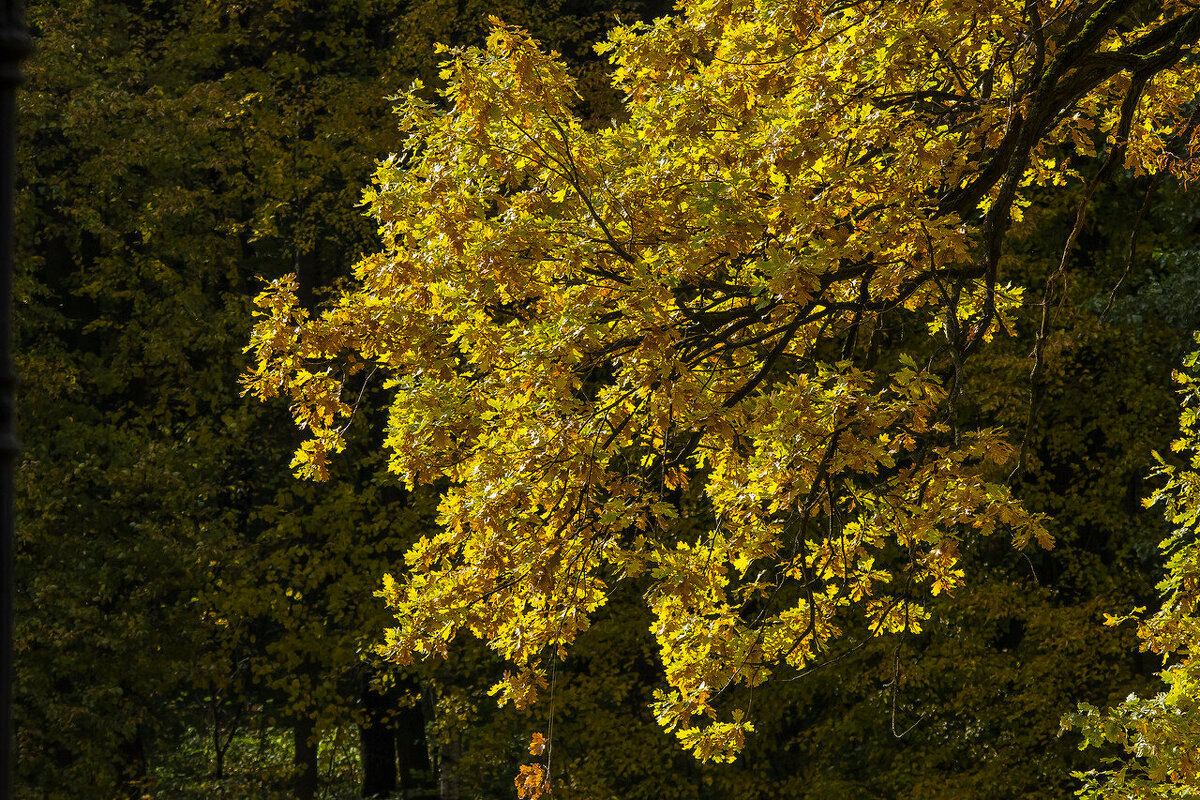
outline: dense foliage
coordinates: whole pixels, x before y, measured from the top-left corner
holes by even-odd
[[[312,433],[293,461],[301,475],[323,477],[342,438],[357,383],[378,370],[393,396],[387,428],[389,467],[413,486],[446,479],[437,531],[409,550],[407,577],[384,584],[398,620],[382,652],[400,664],[445,651],[462,630],[481,638],[514,666],[491,691],[524,706],[546,685],[548,661],[561,658],[619,582],[642,577],[667,688],[655,693],[655,717],[703,761],[735,759],[752,727],[748,698],[725,703],[732,690],[810,668],[868,636],[921,633],[931,600],[963,586],[962,543],[1004,529],[1018,545],[1053,543],[1042,522],[1011,497],[998,467],[1017,460],[994,430],[954,424],[963,362],[1007,325],[1024,294],[999,271],[1008,229],[1032,201],[1033,190],[1095,173],[1086,194],[1115,167],[1191,177],[1189,112],[1197,66],[1185,57],[1200,36],[1200,12],[1173,4],[1132,17],[1122,3],[757,3],[696,0],[653,24],[617,29],[605,44],[627,113],[591,131],[573,110],[574,87],[563,64],[520,30],[495,22],[486,50],[458,50],[446,66],[445,108],[411,93],[399,108],[406,155],[384,163],[368,196],[385,248],[356,265],[354,282],[318,315],[305,310],[289,277],[262,295],[251,389],[263,397],[289,396],[297,423]],[[881,354],[872,339],[894,323],[925,326],[942,346]],[[520,793],[536,796],[546,783],[542,767],[526,767]],[[1040,373],[1047,326],[1044,316],[1033,369]]]
[[[484,27],[484,9],[472,4],[376,2],[212,4],[33,1],[26,4],[37,47],[23,90],[17,335],[25,448],[19,508],[18,710],[20,781],[39,796],[141,794],[156,759],[190,728],[210,731],[214,776],[224,777],[222,752],[253,720],[264,719],[307,740],[368,719],[366,687],[379,671],[361,658],[385,621],[373,591],[415,536],[424,514],[395,483],[377,480],[376,457],[365,444],[327,487],[298,484],[282,468],[296,440],[279,409],[256,408],[237,397],[257,278],[298,270],[309,302],[369,243],[374,227],[356,208],[376,156],[401,145],[384,96],[419,74],[435,72],[431,42],[473,40]],[[584,49],[610,21],[612,12],[580,7],[574,19],[550,4],[505,9],[516,19]],[[611,101],[593,91],[596,109]]]
[[[1095,760],[1058,721],[1081,700],[1103,709],[1134,691],[1153,698],[1154,658],[1138,656],[1132,631],[1098,622],[1153,603],[1163,518],[1141,508],[1153,449],[1166,453],[1177,416],[1170,374],[1200,320],[1194,201],[1167,172],[1188,176],[1195,12],[1182,2],[693,3],[668,20],[665,3],[397,0],[158,2],[27,0],[38,50],[23,87],[17,303],[23,461],[19,491],[19,797],[513,796],[513,779],[572,798],[1068,797]],[[238,398],[260,277],[277,282],[257,327],[257,390],[288,393],[316,436],[297,464],[326,482],[295,481],[285,467],[301,441],[282,406]],[[388,654],[407,662],[421,647],[446,654],[397,669],[371,653],[392,616],[375,592],[390,572],[389,600],[405,614]],[[617,91],[590,45],[620,21],[608,43]],[[735,762],[701,764],[674,745],[676,733],[697,753]],[[494,701],[537,693],[545,701],[521,710]]]

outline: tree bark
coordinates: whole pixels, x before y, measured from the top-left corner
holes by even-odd
[[[395,706],[396,692],[394,688],[382,694],[372,687],[369,673],[365,671],[362,678],[362,701],[367,719],[360,728],[361,758],[363,772],[362,797],[367,798],[388,796],[397,790],[396,736],[387,721],[387,714]]]
[[[395,738],[401,778],[401,785],[407,798],[430,798],[439,797],[429,757],[429,748],[426,733],[427,717],[422,703],[414,706],[407,706],[397,709],[395,732]]]
[[[448,732],[444,740],[437,743],[436,750],[436,763],[435,767],[437,786],[437,797],[441,800],[459,800],[459,786],[457,768],[461,753],[461,737],[457,731]],[[435,706],[431,701],[428,705],[432,717],[435,712]]]
[[[439,747],[438,772],[437,776],[438,790],[438,797],[442,800],[459,800],[459,786],[457,774],[457,767],[462,745],[456,735],[451,740],[444,743]]]
[[[293,730],[294,740],[294,792],[296,800],[315,800],[318,787],[318,767],[317,760],[319,743],[315,735],[314,721],[307,717],[301,717],[295,722]]]

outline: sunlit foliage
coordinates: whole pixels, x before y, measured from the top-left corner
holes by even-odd
[[[409,92],[397,107],[406,149],[383,163],[366,198],[380,226],[384,249],[357,264],[353,283],[320,314],[303,309],[294,279],[282,278],[260,297],[248,390],[262,397],[288,396],[298,425],[311,433],[293,462],[300,474],[324,478],[364,381],[382,380],[393,397],[387,432],[389,467],[412,485],[447,480],[438,532],[409,551],[407,576],[386,581],[384,594],[398,615],[383,652],[396,661],[445,652],[460,631],[483,638],[514,666],[494,690],[501,699],[526,704],[546,685],[546,662],[562,655],[622,578],[649,575],[648,602],[667,684],[653,706],[660,722],[701,759],[732,760],[753,725],[744,710],[719,704],[727,689],[820,663],[853,618],[874,634],[920,631],[930,598],[961,587],[960,544],[1002,530],[1018,545],[1052,545],[1040,519],[1015,502],[1001,479],[1013,453],[997,430],[957,430],[952,412],[962,362],[1010,325],[1025,293],[999,274],[1006,232],[1030,201],[1030,189],[1127,170],[1192,175],[1190,105],[1198,69],[1187,56],[1200,33],[1200,14],[1184,3],[1162,3],[1153,13],[1119,2],[770,3],[696,0],[656,23],[617,29],[604,45],[626,113],[594,131],[574,114],[574,86],[561,62],[521,31],[496,21],[486,50],[454,50],[445,63],[445,108]],[[874,339],[888,318],[919,320],[943,345],[928,362],[881,355]],[[544,779],[532,766],[518,782],[534,795]]]

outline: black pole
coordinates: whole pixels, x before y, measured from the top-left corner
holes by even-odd
[[[0,682],[3,686],[0,707],[0,798],[14,798],[15,746],[13,734],[13,682],[15,677],[13,636],[15,505],[14,479],[18,447],[15,430],[15,377],[11,353],[11,326],[16,123],[16,88],[20,81],[20,63],[31,51],[31,43],[24,23],[21,0],[2,0],[0,23],[0,657]]]

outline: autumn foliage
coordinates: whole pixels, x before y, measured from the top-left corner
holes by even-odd
[[[308,437],[293,464],[306,477],[325,478],[365,385],[380,381],[392,397],[386,435],[389,469],[411,484],[444,484],[438,529],[410,550],[404,574],[386,578],[383,593],[397,615],[382,652],[399,663],[447,651],[461,632],[483,639],[512,665],[494,694],[526,705],[547,685],[547,662],[562,656],[621,580],[641,580],[668,688],[656,695],[654,714],[699,759],[732,760],[753,728],[749,709],[725,703],[730,689],[805,670],[855,645],[844,636],[854,626],[876,635],[921,631],[930,598],[962,587],[961,543],[990,534],[1052,546],[1041,519],[1014,500],[1004,480],[1018,459],[1001,431],[959,429],[955,408],[964,363],[994,336],[1008,331],[1027,293],[1001,274],[1006,234],[1037,190],[1082,180],[1086,196],[1115,169],[1194,176],[1192,98],[1200,72],[1189,55],[1200,32],[1200,12],[1182,1],[1153,4],[951,0],[875,3],[695,0],[652,23],[617,29],[603,45],[626,103],[622,117],[592,130],[572,110],[577,97],[564,64],[521,31],[496,21],[486,48],[449,52],[442,103],[408,92],[397,107],[406,149],[382,163],[366,199],[384,242],[322,312],[306,311],[293,278],[278,279],[260,297],[248,391],[265,398],[284,395]],[[889,356],[880,346],[894,322],[921,332],[923,359]],[[521,777],[531,795],[542,778],[530,770]]]
[[[1079,775],[1084,781],[1083,797],[1120,800],[1193,796],[1200,788],[1200,618],[1196,615],[1200,607],[1200,512],[1200,380],[1196,370],[1200,353],[1191,353],[1175,377],[1183,400],[1179,435],[1170,448],[1186,457],[1183,465],[1173,465],[1157,454],[1158,472],[1167,482],[1145,501],[1146,507],[1160,507],[1173,530],[1160,546],[1166,558],[1167,575],[1158,585],[1164,602],[1153,614],[1140,607],[1129,616],[1109,617],[1110,626],[1135,620],[1142,649],[1155,653],[1166,665],[1161,674],[1165,686],[1156,695],[1144,697],[1133,695],[1106,713],[1086,703],[1064,719],[1064,726],[1077,728],[1084,734],[1083,747],[1117,746],[1119,755],[1102,759],[1102,767]]]

